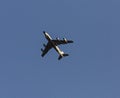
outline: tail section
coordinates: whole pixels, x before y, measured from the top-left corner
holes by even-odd
[[[69,54],[63,54],[63,56],[69,56]]]
[[[59,56],[58,59],[59,60],[63,58],[61,57],[69,56],[69,54],[63,54]]]

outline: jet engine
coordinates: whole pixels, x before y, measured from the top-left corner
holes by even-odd
[[[44,47],[46,47],[46,44],[43,44]]]
[[[56,39],[57,40],[59,40],[58,36]]]
[[[42,53],[43,51],[43,49],[41,48]]]
[[[67,39],[65,38],[62,39],[67,43]]]

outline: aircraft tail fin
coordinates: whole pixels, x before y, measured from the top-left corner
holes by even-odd
[[[62,57],[69,56],[69,54],[62,54],[64,55],[60,55],[58,58],[58,60],[62,59]]]

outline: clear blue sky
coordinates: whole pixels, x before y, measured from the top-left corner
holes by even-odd
[[[0,0],[0,98],[120,98],[120,0]],[[71,44],[60,47],[65,53],[69,53],[71,56],[63,58],[61,61],[57,61],[58,55],[54,50],[49,51],[49,52],[44,58],[40,57],[41,53],[40,49],[43,47],[43,43],[47,43],[42,32],[45,29],[54,38],[58,37],[62,38],[64,37],[74,40],[74,44]]]

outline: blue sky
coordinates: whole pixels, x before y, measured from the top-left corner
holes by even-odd
[[[120,0],[0,0],[0,98],[120,98],[120,47],[120,15],[119,11],[120,7]],[[69,53],[71,56],[63,58],[61,61],[57,61],[58,55],[54,50],[49,51],[49,52],[44,58],[40,57],[41,53],[40,49],[43,47],[43,43],[47,43],[42,31],[45,30],[54,38],[58,37],[61,38],[65,37],[68,39],[74,40],[74,44],[65,45],[60,47],[65,53]]]

